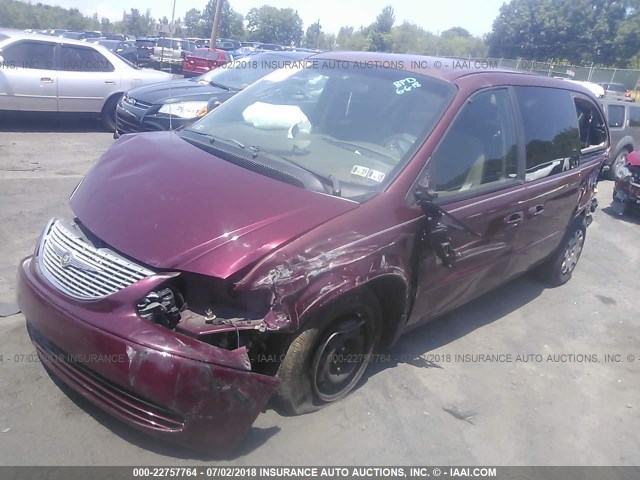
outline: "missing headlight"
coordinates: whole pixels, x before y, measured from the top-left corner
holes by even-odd
[[[158,291],[153,291],[148,294],[137,304],[138,314],[143,318],[152,321],[173,330],[181,319],[180,311],[184,303],[182,296],[170,288],[165,288]]]

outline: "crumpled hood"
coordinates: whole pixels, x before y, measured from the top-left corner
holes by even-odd
[[[174,132],[153,132],[121,137],[88,173],[71,199],[71,207],[79,219],[89,230],[115,249],[145,264],[161,269],[183,270],[225,278],[262,257],[297,236],[359,205],[352,202],[302,189],[237,166],[210,154],[184,141]]]

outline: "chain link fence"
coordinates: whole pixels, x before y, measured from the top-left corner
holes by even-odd
[[[631,90],[640,90],[640,70],[627,69],[605,68],[594,66],[587,67],[520,59],[492,58],[470,58],[471,61],[489,61],[492,65],[496,65],[500,68],[505,68],[524,71],[528,71],[542,75],[553,77],[569,78],[574,80],[589,81],[595,83],[621,83]]]

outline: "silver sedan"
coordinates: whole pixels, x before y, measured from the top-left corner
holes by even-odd
[[[0,30],[0,111],[67,112],[97,113],[108,130],[115,131],[115,108],[123,93],[135,87],[169,80],[173,77],[168,73],[139,68],[100,45],[74,40],[4,30]]]

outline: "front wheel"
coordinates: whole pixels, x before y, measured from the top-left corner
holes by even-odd
[[[622,149],[618,154],[612,163],[611,163],[609,171],[607,173],[609,180],[616,180],[620,178],[618,172],[626,163],[626,157],[631,152],[627,149]]]
[[[275,399],[276,406],[285,414],[302,414],[316,410],[327,404],[341,399],[354,389],[369,364],[372,353],[380,338],[381,322],[380,308],[376,296],[364,290],[357,293],[349,294],[337,300],[309,321],[309,325],[292,339],[277,374],[281,381]]]
[[[586,225],[584,219],[580,217],[574,221],[567,231],[561,245],[551,257],[538,267],[538,273],[541,278],[551,286],[561,286],[569,281],[581,255],[586,237]]]

